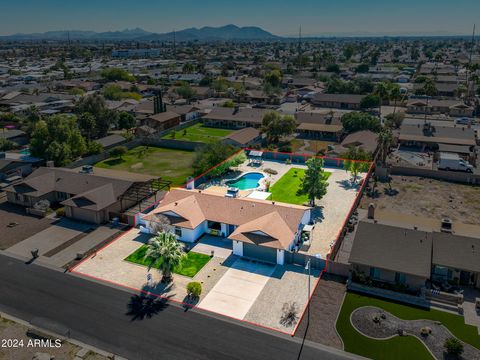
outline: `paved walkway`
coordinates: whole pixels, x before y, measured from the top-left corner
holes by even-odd
[[[108,226],[100,226],[95,230],[65,249],[50,257],[41,256],[40,259],[42,262],[46,262],[52,265],[56,266],[61,267],[68,263],[76,258],[77,254],[85,254],[91,249],[99,245],[104,241],[118,233],[119,233],[119,229]]]
[[[273,272],[275,267],[271,265],[262,264],[242,259],[237,259],[228,270],[212,289],[206,297],[199,303],[199,307],[211,311],[239,319],[243,319],[269,280],[270,276]],[[259,319],[254,322],[260,323]]]
[[[39,255],[42,255],[54,249],[77,236],[81,235],[90,229],[96,228],[96,225],[83,223],[84,222],[77,222],[64,218],[59,222],[36,234],[7,249],[8,252],[24,257],[31,258],[31,250],[35,248],[39,249]]]
[[[320,254],[324,259],[330,251],[331,246],[335,241],[350,210],[358,194],[358,190],[363,178],[357,180],[357,184],[353,185],[351,181],[351,177],[350,173],[339,169],[327,169],[325,170],[332,172],[328,180],[329,185],[327,189],[327,194],[319,201],[317,201],[317,207],[314,212],[317,217],[317,222],[313,230],[312,243],[308,250],[300,252],[311,255]]]
[[[287,265],[283,266],[277,266],[264,288],[244,318],[246,320],[286,332],[292,333],[297,323],[287,324],[281,320],[284,313],[282,309],[285,303],[291,304],[295,302],[297,310],[298,322],[304,310],[308,299],[318,279],[319,271],[317,270],[312,271],[312,275],[310,281],[310,292],[308,289],[308,277],[303,266]]]
[[[209,235],[204,235],[199,242],[194,245],[191,250],[195,252],[205,254],[210,256],[213,250],[214,256],[219,258],[226,259],[232,254],[232,241],[228,239],[218,237]]]
[[[465,323],[471,325],[476,326],[480,336],[480,311],[477,310],[475,306],[475,299],[480,297],[480,290],[471,288],[464,289],[464,301],[462,305],[464,312],[464,319]]]
[[[297,330],[295,336],[303,338],[304,337],[309,340],[339,349],[343,349],[343,345],[341,340],[336,331],[336,320],[341,308],[346,290],[346,285],[334,276],[328,274],[324,274],[319,284],[312,297],[310,305],[310,319],[305,315]]]

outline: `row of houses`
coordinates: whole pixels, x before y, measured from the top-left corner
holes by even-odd
[[[480,226],[453,222],[447,219],[440,220],[420,217],[385,211],[370,209],[369,216],[359,221],[349,259],[352,270],[357,277],[369,278],[374,281],[403,285],[414,291],[426,286],[429,281],[439,284],[449,283],[480,288]]]

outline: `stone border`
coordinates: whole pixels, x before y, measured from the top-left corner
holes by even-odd
[[[445,326],[440,322],[434,320],[428,319],[422,319],[422,318],[411,320],[405,320],[398,317],[394,315],[390,312],[382,308],[375,306],[362,306],[354,309],[349,316],[350,324],[357,332],[363,336],[373,340],[379,341],[388,340],[392,339],[396,337],[401,337],[397,334],[389,337],[383,338],[375,338],[365,334],[355,327],[352,321],[352,315],[360,309],[365,308],[374,308],[387,313],[392,316],[400,320],[405,321],[428,321],[433,323],[438,322],[438,326],[443,327],[450,336],[480,351],[480,349],[478,349],[474,346],[460,339],[456,336]],[[410,336],[415,338],[419,340],[431,355],[435,359],[440,360],[434,355],[430,349],[423,340],[414,334],[409,333],[405,336]]]

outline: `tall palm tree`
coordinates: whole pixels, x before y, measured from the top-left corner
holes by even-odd
[[[386,160],[391,146],[393,142],[393,135],[390,129],[384,128],[378,135],[377,144],[378,142],[379,156],[380,164],[384,166],[386,165]]]
[[[172,269],[180,264],[185,255],[182,244],[176,239],[176,235],[170,232],[158,233],[157,237],[151,238],[147,245],[148,247],[144,258],[150,260],[149,271],[155,263],[160,262],[160,269],[162,273],[162,282],[168,282],[172,281]]]
[[[390,100],[394,100],[394,108],[393,113],[397,112],[396,111],[397,101],[398,99],[401,95],[400,86],[397,84],[392,83],[388,85],[389,97]]]
[[[389,98],[389,93],[387,85],[383,82],[379,82],[376,86],[374,90],[374,94],[378,96],[380,100],[379,103],[379,116],[381,119],[381,108],[384,100]]]
[[[424,94],[425,92],[426,98],[426,102],[425,113],[424,122],[426,123],[428,107],[429,99],[429,97],[433,96],[437,94],[437,89],[433,80],[429,78],[427,78],[424,84],[423,89]]]

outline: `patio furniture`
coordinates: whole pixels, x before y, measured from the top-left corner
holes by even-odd
[[[477,311],[480,311],[480,298],[478,297],[476,298],[475,299],[475,307]]]

